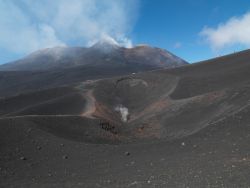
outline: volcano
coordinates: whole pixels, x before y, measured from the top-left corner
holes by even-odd
[[[120,47],[115,41],[105,40],[101,40],[92,46],[88,48],[78,47],[59,47],[49,48],[37,51],[33,53],[22,59],[2,65],[0,67],[0,71],[36,71],[53,70],[83,66],[90,66],[94,67],[107,66],[118,67],[124,69],[131,69],[131,71],[146,70],[151,70],[166,67],[175,67],[187,64],[187,62],[171,53],[165,50],[158,48],[151,47],[146,45],[142,46],[137,46],[133,48],[128,48]]]
[[[113,41],[107,40],[101,40],[89,48],[75,47],[58,47],[39,50],[20,60],[8,63],[0,66],[1,75],[0,84],[0,97],[10,96],[32,91],[68,85],[86,80],[93,80],[141,72],[187,65],[188,63],[180,58],[165,50],[148,46],[137,46],[133,48],[123,48]]]
[[[124,72],[119,75],[109,75],[105,78],[87,79],[81,76],[82,70],[78,62],[68,67],[67,63],[62,63],[63,69],[59,70],[49,69],[40,72],[27,70],[1,72],[1,79],[10,78],[11,88],[3,84],[0,102],[0,164],[1,168],[0,185],[4,187],[142,187],[246,187],[250,184],[249,175],[250,104],[250,49],[237,53],[193,64],[165,69],[160,62],[152,59],[164,56],[171,57],[162,50],[145,46],[140,46],[130,49],[121,48],[113,44],[104,49],[100,43],[88,49],[93,52],[100,51],[104,56],[122,52],[127,61],[125,64],[137,64],[142,56],[149,61],[140,62],[142,66],[154,65],[156,69],[144,69],[132,74]],[[29,75],[33,79],[19,81],[15,79],[25,74]],[[66,70],[72,73],[64,75]],[[103,62],[93,61],[98,65]],[[25,87],[23,83],[29,83]]]

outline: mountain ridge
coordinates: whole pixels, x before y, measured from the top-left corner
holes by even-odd
[[[92,66],[106,65],[107,64],[117,66],[118,64],[121,68],[129,64],[136,65],[138,64],[152,67],[152,69],[167,67],[176,67],[182,65],[188,64],[186,61],[165,50],[158,48],[147,46],[137,46],[130,48],[121,47],[117,44],[106,41],[100,41],[88,48],[84,47],[60,47],[48,48],[36,51],[25,57],[19,60],[0,65],[0,71],[36,71],[57,69],[66,68],[82,65],[94,65]]]

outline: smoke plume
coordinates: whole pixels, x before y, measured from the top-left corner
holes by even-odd
[[[116,107],[115,110],[116,111],[120,113],[121,115],[121,119],[123,122],[127,122],[129,113],[128,110],[129,109],[123,106],[124,105],[120,105]]]

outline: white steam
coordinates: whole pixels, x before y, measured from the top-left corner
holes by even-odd
[[[104,43],[104,45],[108,43],[109,44],[117,46],[120,46],[128,48],[132,48],[133,46],[132,41],[129,39],[125,37],[115,38],[117,39],[115,39],[110,36],[106,34],[102,34],[101,36],[95,39],[88,42],[87,45],[88,47],[92,46],[97,43]]]
[[[118,105],[120,106],[115,107],[115,111],[119,112],[121,115],[121,119],[123,122],[127,122],[129,113],[128,108],[127,108],[122,105]]]
[[[37,1],[31,0],[21,0],[17,1],[11,0],[0,0],[0,48],[14,53],[29,53],[38,49],[55,46],[76,45],[85,45],[96,42],[105,37],[108,38],[112,37],[119,45],[129,47],[133,46],[131,40],[127,38],[132,29],[137,17],[138,0],[52,0],[41,0]]]

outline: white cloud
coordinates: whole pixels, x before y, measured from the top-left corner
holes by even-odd
[[[177,49],[182,47],[182,43],[181,42],[177,42],[174,44],[174,48]]]
[[[200,34],[207,41],[211,48],[215,50],[219,50],[225,47],[236,45],[238,44],[246,46],[250,46],[250,12],[240,17],[234,17],[228,20],[227,22],[219,24],[216,28],[204,27]]]
[[[132,46],[132,41],[126,37],[132,29],[135,22],[138,4],[138,0],[70,0],[41,0],[37,1],[31,0],[21,0],[17,1],[13,0],[0,0],[0,48],[8,50],[17,53],[28,53],[37,49],[55,46],[59,46],[69,44],[85,45],[90,43],[90,41],[99,40],[104,35],[112,36],[119,44],[129,47]]]
[[[31,20],[27,16],[21,9],[10,1],[1,1],[0,6],[0,48],[6,49],[14,53],[25,53],[33,51],[42,48],[46,47],[50,47],[60,45],[64,45],[64,43],[58,39],[53,28],[50,26],[44,23],[37,24],[33,24]]]

